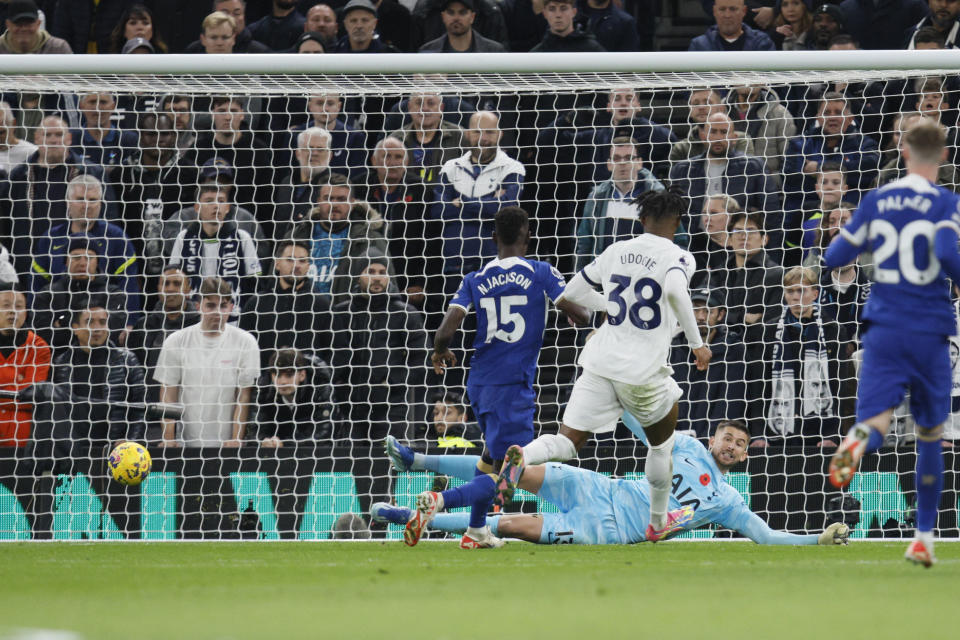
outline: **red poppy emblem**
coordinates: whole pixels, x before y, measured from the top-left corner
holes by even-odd
[[[702,485],[705,486],[709,484],[711,480],[710,475],[705,473],[700,476],[699,480]]]

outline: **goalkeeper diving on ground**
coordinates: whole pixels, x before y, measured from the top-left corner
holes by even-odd
[[[491,515],[486,519],[493,536],[513,538],[541,544],[627,544],[645,541],[650,514],[650,486],[646,479],[611,479],[599,473],[554,462],[526,467],[522,459],[522,449],[516,448],[521,455],[505,462],[518,467],[520,487],[560,509],[558,513]],[[716,524],[738,532],[759,544],[800,545],[834,545],[847,543],[850,531],[846,524],[832,523],[820,534],[799,535],[773,530],[747,506],[742,496],[726,480],[727,471],[747,458],[749,432],[742,422],[730,420],[719,424],[707,448],[694,438],[677,433],[673,454],[673,477],[669,509],[686,511],[684,530],[694,529],[709,524]],[[385,441],[386,453],[397,471],[424,470],[468,480],[473,479],[478,457],[472,456],[419,454],[401,444],[391,436]],[[429,529],[460,534],[467,529],[469,517],[468,513],[439,513],[426,524]],[[376,521],[405,525],[414,514],[413,510],[380,502],[371,506],[371,516]],[[629,412],[623,414],[624,423],[646,444],[645,431]]]

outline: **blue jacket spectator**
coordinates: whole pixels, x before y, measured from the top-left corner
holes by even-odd
[[[776,47],[773,41],[766,33],[752,28],[744,23],[747,13],[747,8],[743,0],[719,0],[713,3],[712,13],[717,23],[710,27],[704,34],[693,39],[689,46],[689,51],[775,51]]]
[[[483,260],[496,256],[496,248],[491,239],[494,216],[504,206],[519,206],[519,197],[525,174],[525,168],[521,163],[507,155],[499,146],[501,135],[497,116],[490,112],[478,112],[471,118],[471,127],[464,133],[465,141],[471,149],[461,157],[450,160],[441,169],[440,182],[435,188],[435,201],[430,215],[443,222],[443,273],[457,273],[464,269],[477,268]]]
[[[366,161],[366,151],[364,143],[365,134],[354,129],[342,119],[336,118],[321,124],[315,119],[311,122],[296,126],[290,129],[291,150],[296,150],[299,135],[309,127],[317,126],[326,129],[330,134],[329,146],[330,150],[329,171],[345,174],[354,181],[367,172]],[[281,165],[286,166],[286,162]]]
[[[846,31],[860,43],[860,47],[865,50],[886,49],[896,49],[903,46],[903,35],[904,25],[916,24],[920,20],[928,15],[928,8],[922,0],[844,0],[839,6],[843,13]]]
[[[845,98],[837,93],[830,92],[824,95],[816,122],[801,135],[791,140],[788,144],[784,162],[784,188],[786,209],[802,209],[804,199],[814,193],[815,179],[820,166],[827,161],[842,164],[850,192],[848,199],[855,202],[859,200],[859,191],[868,190],[877,177],[880,161],[880,155],[877,143],[870,137],[861,132],[849,110]]]
[[[85,163],[108,167],[122,164],[125,156],[135,150],[138,142],[138,135],[131,131],[120,131],[113,121],[117,103],[116,98],[108,93],[89,93],[81,96],[78,105],[83,123],[83,127],[71,131],[74,152],[84,158]]]
[[[636,19],[615,5],[612,0],[578,0],[578,22],[583,25],[584,31],[593,33],[601,46],[608,51],[639,51],[640,47]]]
[[[253,39],[263,44],[274,52],[284,52],[292,48],[294,44],[304,31],[305,18],[295,8],[296,3],[289,0],[273,0],[272,7],[272,13],[251,24],[248,28]]]

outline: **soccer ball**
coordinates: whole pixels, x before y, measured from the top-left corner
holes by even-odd
[[[152,463],[151,457],[146,448],[136,442],[124,442],[117,445],[110,454],[108,460],[108,466],[114,480],[124,485],[133,486],[139,485],[149,474]]]

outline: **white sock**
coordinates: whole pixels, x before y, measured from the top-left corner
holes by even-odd
[[[666,517],[672,483],[672,455],[675,437],[672,433],[667,440],[659,445],[651,446],[647,455],[645,470],[645,474],[650,486],[650,504],[651,510],[650,523],[656,530],[666,525]]]
[[[934,542],[933,531],[928,531],[922,532],[917,530],[914,537],[925,545],[928,551],[933,552],[933,546]]]
[[[424,454],[414,452],[414,460],[410,466],[410,470],[425,470],[425,467],[423,465]]]
[[[544,434],[523,447],[525,465],[531,465],[542,464],[549,461],[563,462],[574,458],[578,455],[576,448],[570,439],[560,434]]]
[[[479,541],[483,539],[491,534],[486,526],[478,528],[468,526],[465,533],[467,536],[475,540]]]

